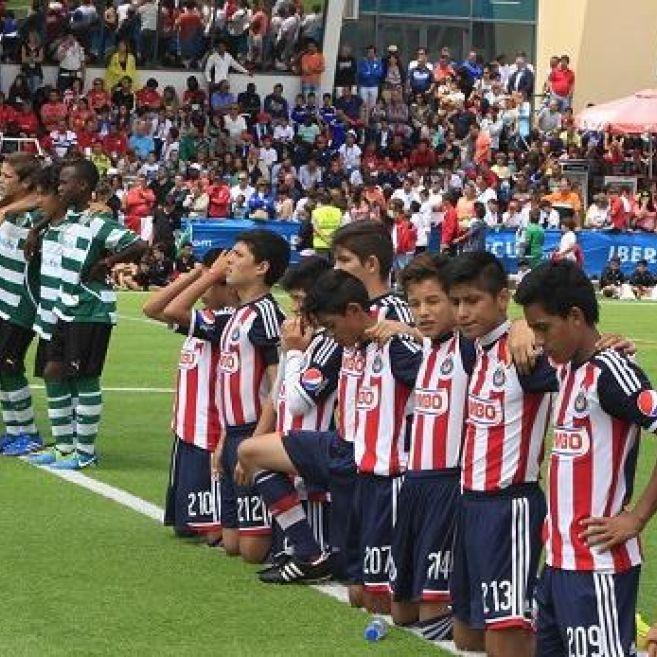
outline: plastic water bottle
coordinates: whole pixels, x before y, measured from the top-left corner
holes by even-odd
[[[367,641],[372,642],[382,640],[387,635],[389,628],[387,621],[381,616],[376,615],[371,617],[367,626],[364,632],[364,637]]]

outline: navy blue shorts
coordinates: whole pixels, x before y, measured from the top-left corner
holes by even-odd
[[[392,547],[394,567],[391,585],[394,600],[436,603],[449,601],[449,579],[451,575],[454,535],[460,496],[459,470],[455,469],[446,471],[433,471],[407,472],[399,495]]]
[[[185,442],[176,436],[174,440],[171,458],[169,482],[166,497],[164,524],[183,530],[190,530],[202,533],[218,531],[221,527],[221,507],[218,480],[211,475],[211,452]]]
[[[252,436],[256,425],[250,424],[242,426],[227,428],[225,440],[222,452],[221,463],[223,472],[221,478],[221,497],[222,501],[221,516],[222,526],[226,529],[238,529],[240,533],[251,535],[269,535],[271,531],[271,517],[264,502],[254,486],[238,486],[234,480],[234,470],[238,461],[237,454],[238,447],[242,441]]]
[[[458,514],[452,578],[450,585],[453,610],[456,617],[474,629],[487,630],[518,628],[530,629],[532,625],[533,598],[541,549],[541,531],[546,513],[545,496],[537,484],[526,484],[511,487],[497,494],[474,493],[467,491],[463,493]]]
[[[367,474],[358,474],[351,515],[348,528],[347,555],[347,564],[349,580],[353,583],[363,584],[366,591],[376,594],[390,594],[390,579],[394,577],[394,567],[392,557],[392,544],[399,492],[403,481],[403,477],[386,477]]]
[[[538,606],[537,625],[537,657],[571,657],[597,655],[625,657],[636,654],[636,625],[635,614],[640,572],[640,565],[619,574],[561,570],[546,566],[537,585],[536,602]]]
[[[355,566],[348,565],[355,560],[356,564],[360,564],[359,551],[357,545],[353,549],[350,557],[348,547],[348,527],[352,509],[357,476],[353,443],[345,441],[335,432],[291,431],[282,438],[283,445],[298,474],[302,477],[309,490],[323,489],[329,492],[331,504],[328,541],[334,553],[333,567],[336,578],[343,580],[351,579],[349,572],[354,570]]]

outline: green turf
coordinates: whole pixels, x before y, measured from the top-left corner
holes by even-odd
[[[1,655],[195,655],[211,644],[229,655],[273,655],[300,656],[312,650],[316,655],[363,654],[375,649],[378,654],[427,654],[427,648],[410,636],[399,634],[373,649],[362,641],[363,615],[304,589],[271,589],[257,584],[250,568],[201,547],[178,542],[151,520],[21,464],[4,461],[0,463],[0,499],[12,501],[0,507],[0,526],[6,529],[0,533],[0,552],[3,556],[0,586],[11,612],[0,617]],[[172,401],[171,394],[107,392],[100,440],[101,466],[89,474],[162,506],[166,484],[171,437],[169,427]],[[113,336],[104,378],[105,387],[173,387],[174,370],[181,338],[155,323],[143,321],[140,310],[144,295],[128,292],[119,296],[120,322]],[[602,307],[602,329],[626,334],[638,341],[640,361],[653,380],[657,380],[657,340],[652,329],[657,305],[609,302]],[[646,559],[640,595],[640,609],[652,621],[657,590],[657,568],[650,557],[657,554],[657,524],[649,527],[644,536]],[[657,455],[654,441],[648,437],[642,444],[636,488],[640,491],[650,473]],[[47,430],[42,389],[36,391],[40,427]]]

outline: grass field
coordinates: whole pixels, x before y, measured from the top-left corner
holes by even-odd
[[[284,657],[338,655],[441,655],[413,636],[397,630],[375,648],[362,640],[365,615],[309,589],[261,586],[253,575],[254,569],[198,544],[179,541],[152,520],[18,461],[0,460],[0,588],[5,604],[0,619],[0,655],[13,657],[180,656],[207,654],[253,657],[265,654]],[[90,475],[162,506],[166,483],[170,444],[169,421],[172,395],[159,392],[107,391],[100,443],[102,462]],[[180,338],[141,317],[142,294],[125,294],[120,297],[120,323],[114,334],[103,384],[107,388],[172,388]],[[606,303],[603,309],[603,329],[628,334],[638,342],[640,360],[653,379],[657,381],[657,341],[654,337],[655,305]],[[657,568],[651,558],[657,555],[657,524],[647,529],[644,544],[647,556],[640,597],[640,609],[652,620],[657,598]],[[640,490],[655,462],[655,443],[649,438],[642,444],[637,485]],[[35,390],[41,429],[47,431],[42,389]]]

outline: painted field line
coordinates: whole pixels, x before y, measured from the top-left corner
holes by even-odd
[[[126,491],[94,479],[78,471],[63,471],[45,467],[38,467],[38,469],[81,487],[124,506],[161,524],[164,518],[164,509]],[[330,583],[321,585],[313,585],[312,588],[345,604],[349,604],[347,588],[339,583]],[[460,657],[486,657],[479,653],[468,653],[457,650],[452,642],[434,642],[437,647]],[[388,622],[392,624],[392,619],[388,618]],[[431,641],[427,643],[428,647],[432,645]]]
[[[101,392],[137,393],[163,393],[170,394],[176,391],[172,388],[144,387],[108,387],[102,386]],[[30,388],[44,390],[45,386],[41,384],[31,384]]]

